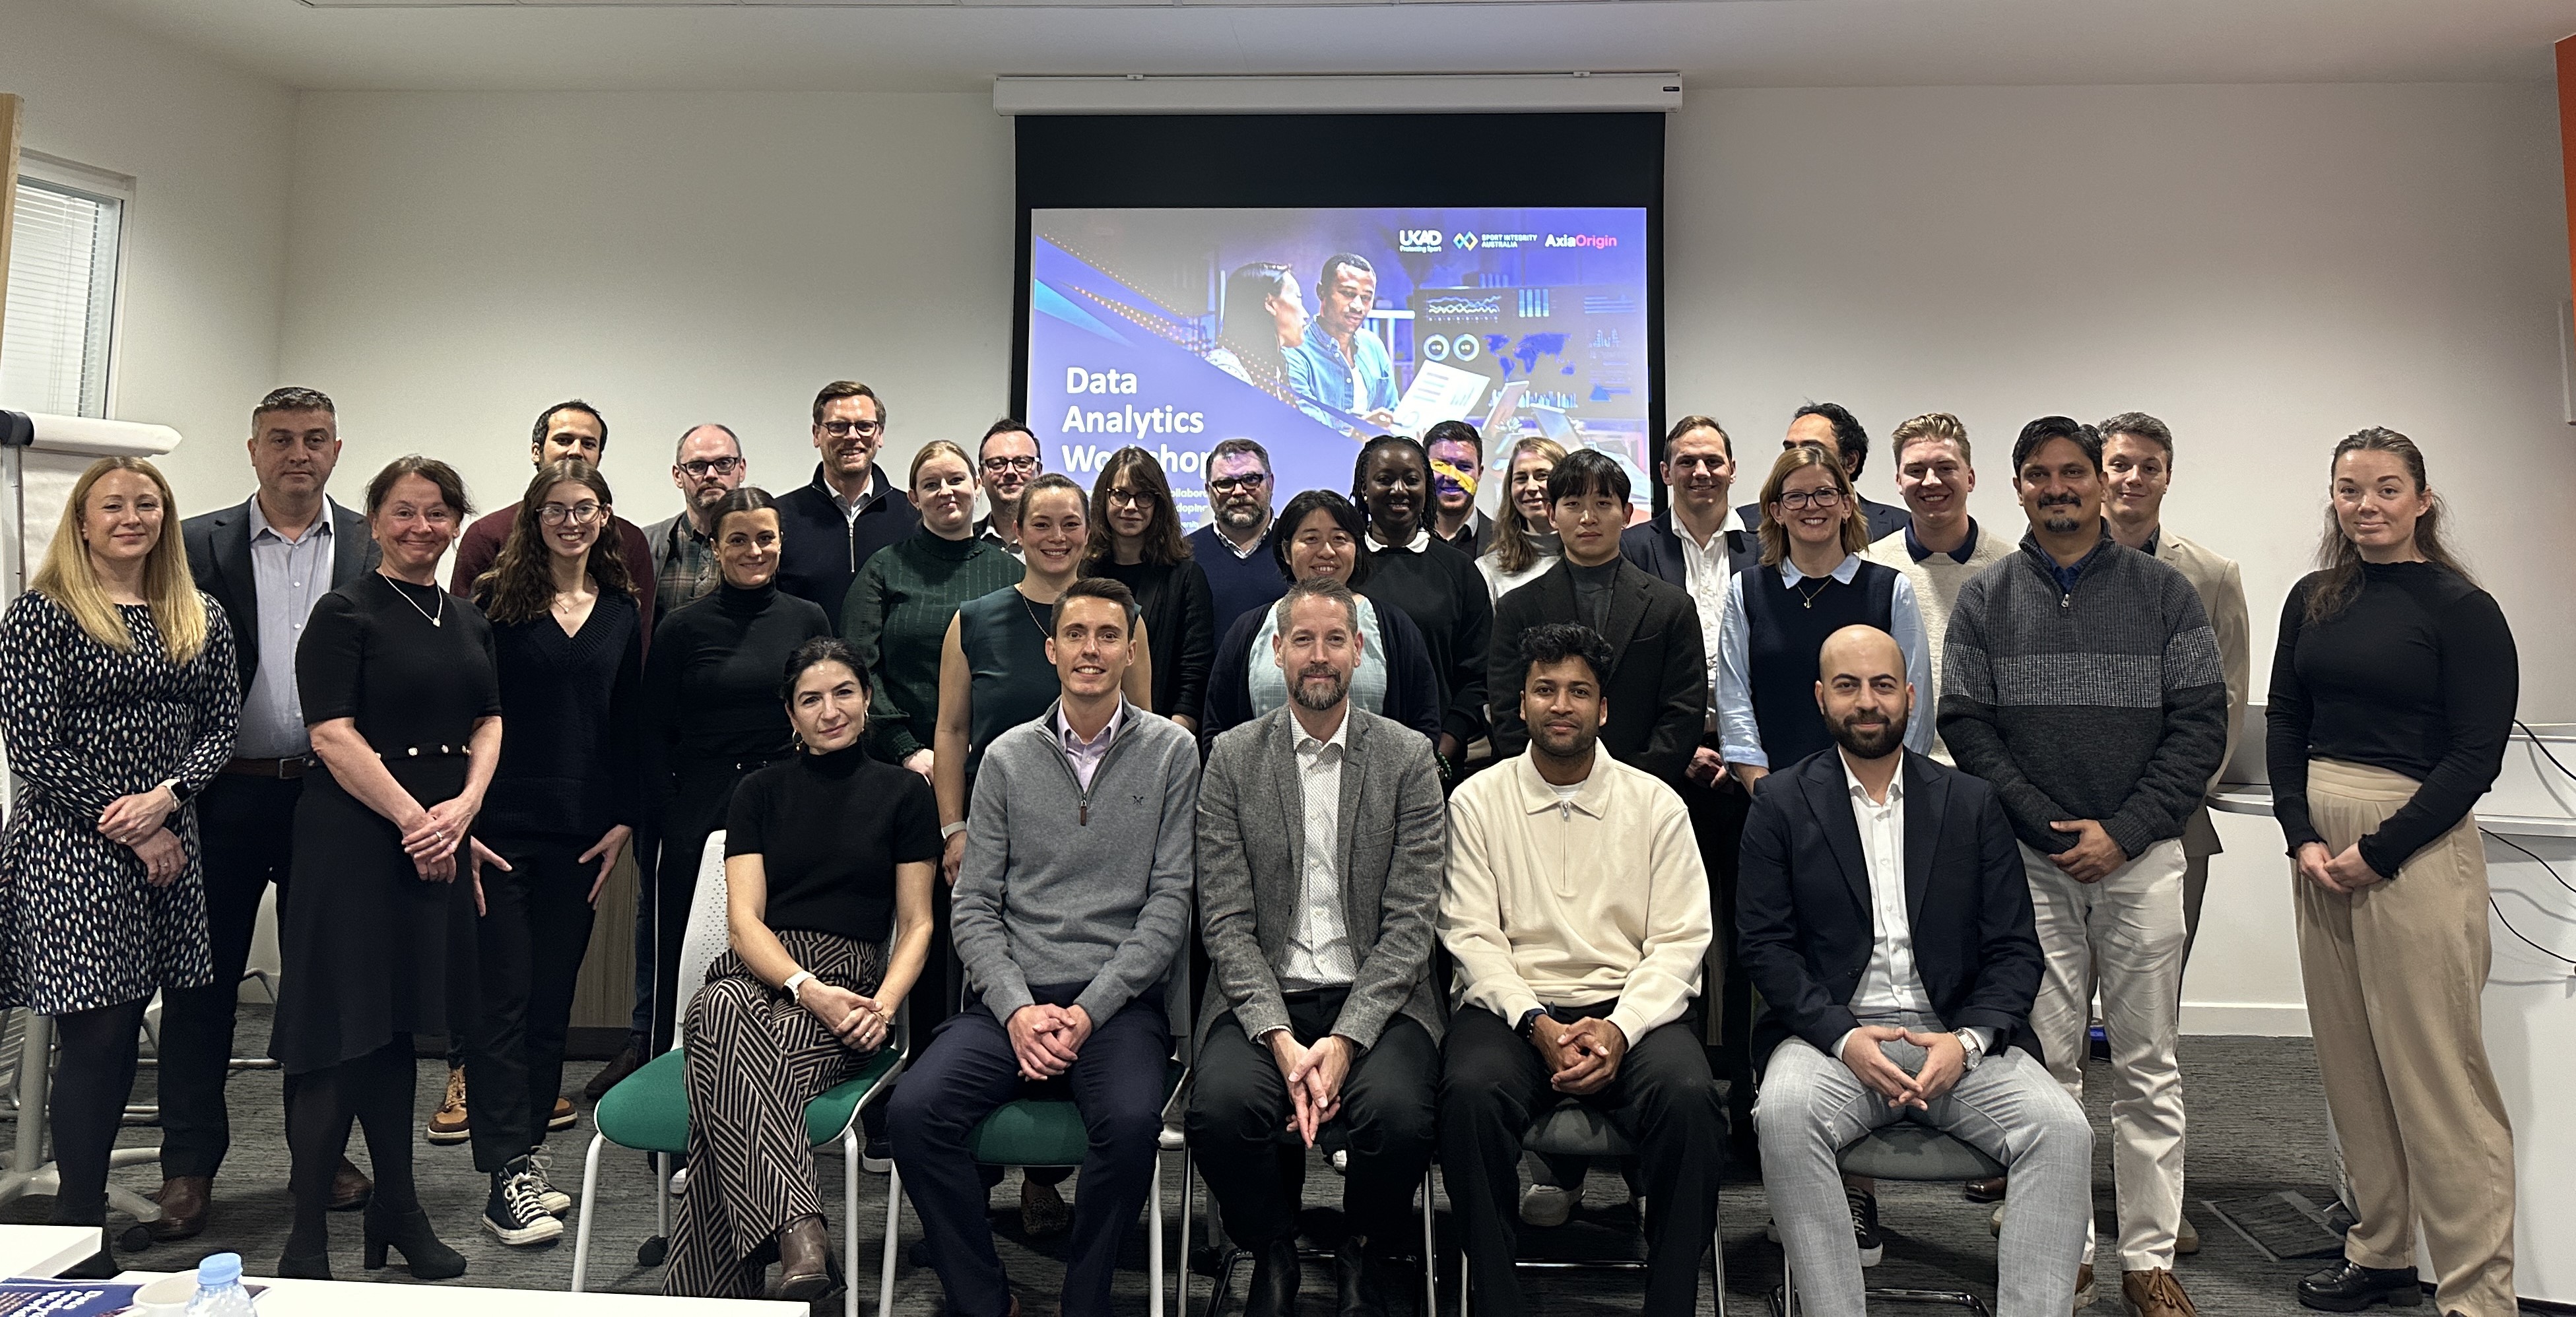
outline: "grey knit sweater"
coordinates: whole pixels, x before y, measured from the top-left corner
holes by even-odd
[[[1938,731],[1960,767],[1993,785],[2021,842],[2051,855],[2072,847],[2076,835],[2051,830],[2051,822],[2093,819],[2132,858],[2157,841],[2178,837],[2220,764],[2226,742],[2228,700],[2217,643],[2197,593],[2180,571],[2146,554],[2122,551],[2105,532],[2069,591],[2061,588],[2053,560],[2027,534],[2016,552],[1964,585],[1951,611],[1939,684]]]
[[[1190,926],[1199,763],[1195,739],[1176,724],[1131,705],[1085,793],[1056,735],[1057,707],[996,737],[980,765],[970,806],[966,851],[953,892],[954,944],[972,982],[993,1015],[1004,1020],[1034,999],[1030,987],[1082,987],[1076,1001],[1097,1024],[1167,977]]]

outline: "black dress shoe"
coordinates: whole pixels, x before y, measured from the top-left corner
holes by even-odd
[[[2358,1312],[2379,1301],[2394,1307],[2414,1307],[2424,1300],[2416,1267],[2385,1269],[2363,1267],[2346,1259],[2304,1278],[2297,1286],[2297,1298],[2304,1307],[2333,1312]]]
[[[1256,1259],[1243,1307],[1244,1317],[1295,1317],[1301,1266],[1297,1253],[1295,1238],[1291,1235],[1271,1242],[1254,1252]]]
[[[1336,1256],[1337,1317],[1409,1317],[1411,1285],[1394,1261],[1356,1235],[1345,1240]]]

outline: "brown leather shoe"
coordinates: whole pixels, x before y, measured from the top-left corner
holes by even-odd
[[[163,1187],[155,1197],[161,1208],[161,1216],[149,1224],[149,1232],[154,1241],[167,1242],[188,1239],[201,1233],[205,1228],[211,1194],[211,1177],[195,1176],[166,1177]]]
[[[809,1214],[781,1229],[776,1241],[781,1265],[781,1273],[777,1297],[784,1300],[809,1303],[829,1293],[832,1287],[832,1262],[830,1242],[823,1218]]]
[[[1989,1178],[1966,1181],[1963,1187],[1963,1197],[1971,1203],[1999,1203],[2005,1199],[2007,1192],[2007,1177],[1998,1176]]]
[[[2072,1309],[2078,1311],[2088,1308],[2095,1302],[2096,1294],[2094,1267],[2089,1263],[2079,1264]]]
[[[2170,1270],[2166,1269],[2130,1270],[2124,1274],[2122,1284],[2124,1303],[2128,1317],[2198,1317],[2196,1309]]]
[[[331,1211],[354,1211],[366,1207],[372,1196],[372,1181],[343,1155],[332,1179],[329,1207]]]

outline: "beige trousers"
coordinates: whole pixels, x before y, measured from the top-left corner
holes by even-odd
[[[2480,1000],[2490,965],[2487,876],[2481,837],[2472,816],[2411,857],[2394,877],[2351,895],[2328,892],[2292,873],[2303,976],[2317,1059],[2359,1220],[2345,1240],[2348,1260],[2373,1269],[2412,1266],[2419,1223],[2437,1276],[2439,1310],[2476,1317],[2513,1317],[2517,1309],[2512,1284],[2515,1189],[2510,1127],[2483,1043]],[[2419,783],[2393,771],[2319,759],[2310,761],[2307,797],[2313,823],[2336,854],[2374,830],[2413,796]]]

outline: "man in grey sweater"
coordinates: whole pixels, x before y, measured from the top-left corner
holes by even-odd
[[[2124,1299],[2136,1317],[2197,1317],[2171,1270],[2182,1205],[2184,1110],[2175,1050],[2184,931],[2182,831],[2224,753],[2228,700],[2216,639],[2192,584],[2168,563],[2122,548],[2103,527],[2102,439],[2091,428],[2064,417],[2044,417],[2024,427],[2013,450],[2014,486],[2031,524],[2016,554],[1967,582],[1951,611],[1940,684],[1939,731],[1961,769],[1986,779],[2003,805],[2021,847],[2046,967],[2030,1020],[2054,1077],[2080,1099],[2090,999],[2099,984],[2116,1088],[2111,1111]],[[2092,1261],[2089,1243],[2077,1303],[2089,1302]]]
[[[969,1006],[942,1027],[891,1098],[888,1130],[952,1313],[965,1317],[1005,1317],[1019,1310],[993,1248],[972,1134],[985,1115],[1024,1095],[1071,1099],[1079,1109],[1090,1140],[1074,1211],[1061,1311],[1069,1317],[1106,1317],[1120,1236],[1143,1207],[1161,1129],[1171,1037],[1164,996],[1187,986],[1168,982],[1190,920],[1198,764],[1195,739],[1175,724],[1124,701],[1120,683],[1136,655],[1134,596],[1118,581],[1086,578],[1069,588],[1054,610],[1047,650],[1062,680],[1061,700],[1042,718],[1000,734],[986,752],[970,806],[965,857],[954,888],[955,944],[971,985]]]

